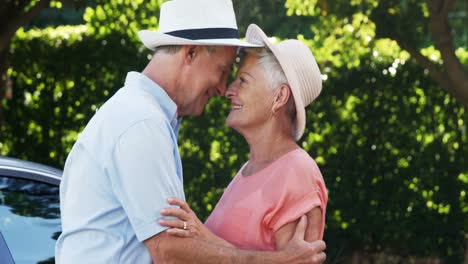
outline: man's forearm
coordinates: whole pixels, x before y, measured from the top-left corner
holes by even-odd
[[[223,246],[199,239],[191,238],[179,238],[168,235],[163,232],[157,238],[150,241],[145,242],[151,253],[154,263],[204,263],[208,264],[213,263],[234,263],[238,264],[249,263],[284,263],[283,254],[279,252],[261,251],[255,251],[241,250],[236,248]]]

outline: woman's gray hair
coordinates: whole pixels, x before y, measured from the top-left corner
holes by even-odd
[[[245,48],[241,49],[241,59],[246,53],[254,55],[258,60],[259,65],[261,68],[268,82],[268,86],[273,90],[278,88],[282,85],[289,85],[288,81],[284,72],[279,62],[271,51],[268,48],[263,47],[259,48]],[[286,108],[286,112],[289,119],[291,123],[291,137],[295,136],[295,131],[297,119],[296,107],[292,93],[287,103]]]
[[[284,84],[288,84],[287,79],[278,61],[272,52],[266,48],[263,47],[259,48],[243,48],[240,53],[247,53],[252,54],[258,59],[260,67],[261,67],[266,78],[269,82],[269,86],[272,90]]]

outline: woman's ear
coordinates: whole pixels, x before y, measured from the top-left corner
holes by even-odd
[[[273,112],[274,113],[278,112],[279,109],[286,105],[291,95],[291,91],[289,86],[284,84],[279,87],[278,87],[274,98],[273,109],[272,108]]]

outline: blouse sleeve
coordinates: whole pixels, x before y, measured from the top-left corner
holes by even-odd
[[[284,165],[280,171],[281,175],[276,175],[279,177],[273,177],[270,187],[271,197],[275,197],[272,202],[269,212],[265,215],[264,224],[274,232],[278,230],[286,224],[296,220],[318,206],[322,212],[322,230],[324,227],[324,219],[326,203],[327,203],[326,190],[320,170],[312,159],[308,160],[292,161]]]

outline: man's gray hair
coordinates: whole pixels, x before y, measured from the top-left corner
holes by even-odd
[[[284,72],[279,62],[274,55],[269,49],[265,47],[259,48],[243,48],[241,51],[241,59],[246,53],[253,54],[258,60],[259,65],[261,68],[268,82],[268,86],[273,90],[278,88],[282,85],[289,85],[288,81]],[[295,130],[297,121],[297,117],[296,108],[294,100],[292,93],[287,103],[286,108],[286,112],[291,124],[292,129],[291,134],[292,138],[295,134]]]
[[[161,52],[167,54],[175,54],[184,46],[178,45],[166,45],[164,46],[159,46],[155,48],[154,53],[155,54],[159,52]],[[209,52],[207,53],[212,54],[216,52],[219,47],[220,46],[215,46],[205,45],[207,46],[202,46]]]

